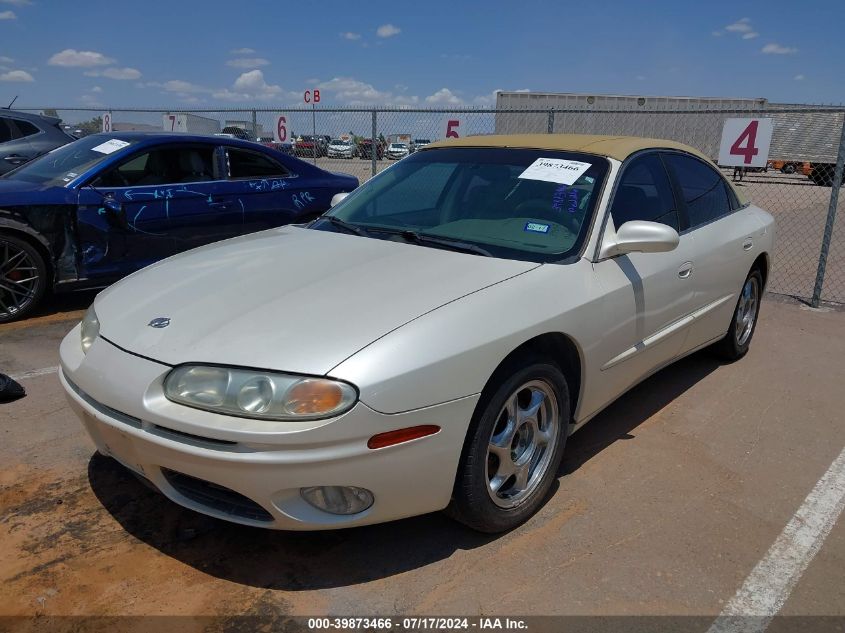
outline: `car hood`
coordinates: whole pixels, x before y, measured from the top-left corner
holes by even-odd
[[[66,194],[68,190],[63,187],[47,186],[43,184],[30,182],[13,178],[0,178],[0,201],[4,201],[14,200],[15,194],[39,192],[51,192],[62,196]]]
[[[229,240],[190,251],[152,265],[102,292],[95,304],[103,337],[126,350],[171,365],[189,362],[214,363],[321,375],[389,332],[430,311],[486,287],[537,267],[535,263],[484,257],[390,241],[288,226]],[[167,327],[159,329],[147,325],[159,316],[171,319]]]

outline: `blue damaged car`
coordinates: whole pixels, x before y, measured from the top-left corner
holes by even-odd
[[[46,292],[102,287],[165,257],[215,241],[286,224],[311,221],[329,208],[333,195],[351,191],[359,185],[356,177],[329,172],[259,144],[232,138],[149,132],[118,132],[89,136],[57,149],[0,177],[0,323],[21,318],[30,313]]]

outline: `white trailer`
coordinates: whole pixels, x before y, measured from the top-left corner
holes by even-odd
[[[165,131],[181,132],[195,134],[212,135],[220,132],[221,128],[220,122],[216,119],[205,117],[190,113],[178,112],[168,112],[163,115],[163,121],[162,126]]]

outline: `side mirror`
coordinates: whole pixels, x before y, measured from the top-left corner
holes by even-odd
[[[124,208],[122,203],[118,201],[115,197],[110,195],[105,195],[103,202],[103,206],[109,211],[115,214],[123,215],[124,211]]]
[[[346,192],[342,192],[335,194],[332,198],[330,202],[330,207],[334,207],[347,197],[350,194]]]
[[[123,203],[117,200],[113,195],[108,194],[103,197],[102,204],[106,211],[108,220],[113,224],[121,228],[127,228],[128,224]]]
[[[602,257],[611,257],[634,252],[652,253],[657,252],[666,252],[674,250],[679,245],[679,236],[676,230],[666,225],[655,222],[634,220],[624,223],[616,232],[616,240],[605,245],[601,252]]]

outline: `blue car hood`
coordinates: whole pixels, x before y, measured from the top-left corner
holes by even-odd
[[[46,186],[42,184],[7,178],[0,178],[0,206],[7,205],[38,204],[63,203],[74,197],[75,192],[64,187],[54,186]]]

